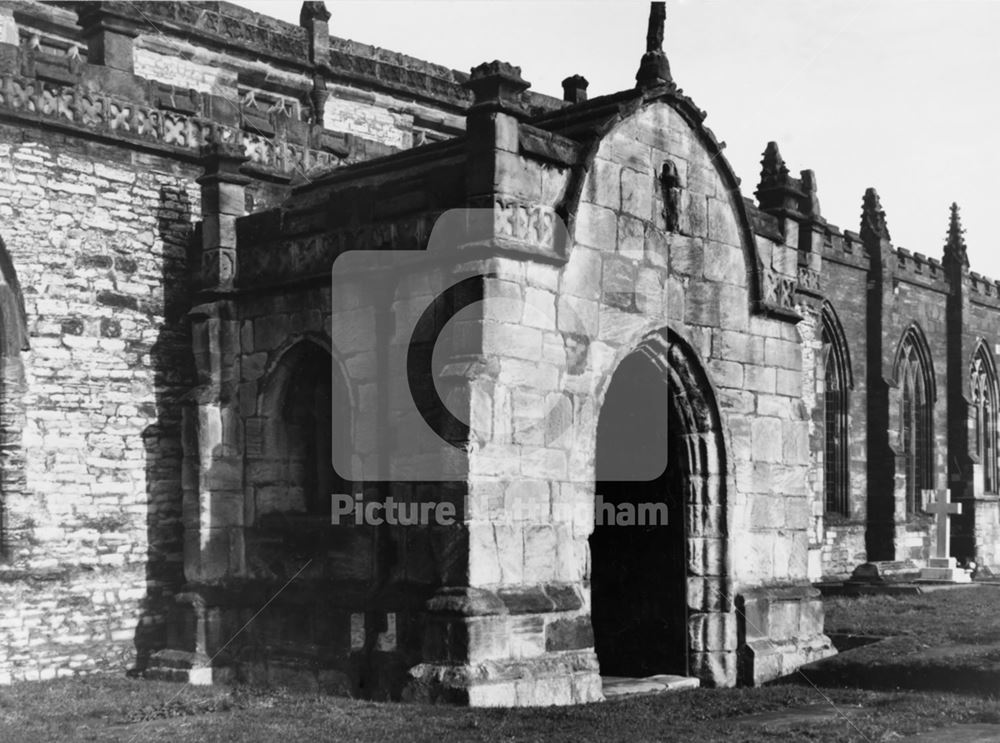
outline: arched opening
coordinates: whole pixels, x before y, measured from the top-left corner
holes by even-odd
[[[333,446],[347,447],[350,437],[350,408],[347,387],[329,352],[315,343],[303,340],[284,353],[268,380],[259,403],[263,438],[254,456],[248,456],[251,507],[250,530],[247,542],[247,564],[250,572],[261,577],[288,578],[307,560],[313,560],[318,569],[317,557],[325,553],[331,533],[331,495],[337,493],[352,494],[352,486],[337,473],[332,464]]]
[[[689,621],[688,582],[696,575],[704,576],[706,592],[722,592],[725,544],[721,523],[723,452],[714,402],[708,382],[687,347],[671,334],[650,339],[623,360],[612,376],[600,413],[596,445],[595,528],[590,540],[592,617],[596,650],[603,675],[639,677],[667,673],[687,675],[689,668]],[[694,568],[691,544],[700,555],[711,553],[716,559]]]
[[[998,481],[997,430],[997,401],[998,397],[996,372],[992,360],[983,344],[980,344],[975,353],[970,371],[971,413],[973,421],[973,436],[974,452],[982,471],[982,488],[984,493],[995,494],[998,490]]]
[[[896,379],[901,390],[900,407],[900,451],[904,481],[905,511],[908,517],[915,514],[923,507],[922,490],[933,488],[933,378],[927,350],[922,337],[914,328],[910,328],[904,336],[897,356]]]
[[[824,501],[826,513],[846,517],[850,516],[849,407],[849,390],[854,386],[847,343],[841,326],[834,310],[828,303],[824,303],[822,314],[822,332],[821,337],[825,359],[823,399],[824,461]]]

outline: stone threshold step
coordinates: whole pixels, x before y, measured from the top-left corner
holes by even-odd
[[[652,694],[698,688],[701,681],[697,678],[666,674],[661,674],[642,678],[602,676],[603,692],[606,699],[611,700],[641,694]]]

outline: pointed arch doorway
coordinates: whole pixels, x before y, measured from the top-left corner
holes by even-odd
[[[641,677],[659,674],[689,675],[691,661],[688,627],[692,618],[688,593],[692,579],[702,592],[721,592],[724,579],[723,488],[724,455],[714,398],[703,370],[690,348],[671,332],[665,332],[649,339],[623,360],[612,376],[599,416],[595,457],[596,495],[600,495],[598,519],[590,540],[592,617],[596,651],[603,676]],[[641,511],[640,504],[666,504],[666,523],[627,526],[608,522],[609,508]],[[622,472],[635,472],[635,478],[622,479]]]

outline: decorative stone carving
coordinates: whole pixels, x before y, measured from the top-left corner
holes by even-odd
[[[821,212],[817,192],[817,186],[816,177],[814,171],[808,169],[800,171],[801,182],[805,197],[803,200],[801,210],[805,214],[814,217],[821,217]]]
[[[786,310],[794,310],[794,296],[796,281],[788,277],[777,273],[771,269],[765,268],[761,271],[762,295],[764,303]]]
[[[636,75],[637,87],[650,87],[660,85],[675,87],[671,74],[668,60],[662,48],[663,43],[666,12],[664,2],[651,2],[647,33],[646,50],[642,57],[639,69]]]
[[[497,60],[489,63],[483,63],[472,69],[469,79],[462,86],[474,93],[475,107],[481,110],[499,110],[514,114],[524,114],[524,105],[521,99],[522,95],[531,85],[521,77],[521,68],[505,62]]]
[[[671,232],[677,231],[680,213],[681,193],[681,185],[676,164],[670,160],[666,160],[663,164],[660,176],[660,183],[663,195],[664,215],[666,229]]]
[[[885,213],[881,205],[877,191],[873,188],[868,188],[865,193],[863,203],[862,221],[860,234],[863,242],[868,243],[872,241],[891,240],[886,222]]]
[[[811,203],[806,184],[801,180],[793,178],[780,152],[776,142],[769,141],[762,156],[760,181],[755,194],[761,209],[765,211],[785,211],[798,212]]]
[[[821,292],[821,279],[820,272],[808,266],[800,265],[798,268],[798,289],[804,290],[817,294]]]
[[[947,241],[944,251],[944,264],[955,263],[968,268],[969,262],[966,246],[963,235],[965,231],[962,227],[957,203],[952,202]]]
[[[0,109],[26,113],[73,124],[110,135],[188,150],[195,152],[208,142],[242,142],[253,165],[284,175],[333,166],[340,160],[333,154],[285,141],[278,137],[268,137],[256,132],[247,132],[200,117],[141,104],[121,98],[94,92],[83,86],[59,86],[21,76],[8,75],[0,78]]]
[[[497,198],[494,203],[495,235],[540,247],[547,252],[557,252],[555,228],[557,217],[552,207],[524,203],[506,198]]]

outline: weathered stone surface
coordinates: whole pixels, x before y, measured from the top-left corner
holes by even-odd
[[[569,619],[558,619],[547,624],[545,631],[545,646],[547,651],[559,651],[583,649],[593,647],[594,641],[593,630],[589,616],[584,615]]]
[[[765,462],[781,462],[783,455],[782,422],[776,418],[759,418],[752,421],[751,426],[752,453],[754,460]]]
[[[657,675],[644,678],[624,678],[609,676],[602,677],[604,697],[609,700],[627,697],[632,695],[651,694],[697,688],[701,685],[698,678],[670,675]]]
[[[463,587],[446,587],[439,590],[426,604],[427,611],[435,614],[465,616],[476,616],[506,614],[508,610],[504,603],[496,594],[486,590]]]

